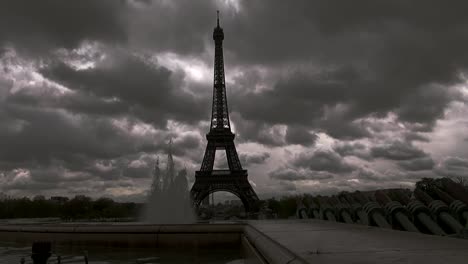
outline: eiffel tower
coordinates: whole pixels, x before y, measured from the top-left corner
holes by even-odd
[[[222,42],[224,39],[224,33],[219,24],[219,12],[218,10],[217,21],[217,25],[214,30],[213,37],[215,44],[214,75],[214,82],[212,112],[210,130],[206,137],[208,142],[202,164],[200,170],[196,171],[195,182],[191,190],[193,201],[196,207],[210,194],[219,191],[227,191],[239,197],[243,204],[246,212],[253,212],[258,211],[258,197],[249,182],[247,170],[243,169],[236,150],[234,143],[235,134],[231,132],[226,93]],[[217,149],[225,149],[229,170],[213,170],[214,162]]]

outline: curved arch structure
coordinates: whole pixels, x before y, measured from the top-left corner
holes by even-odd
[[[218,172],[223,172],[225,171],[213,170],[212,173],[212,178],[208,176],[202,177],[197,177],[196,183],[192,188],[192,195],[194,204],[197,208],[203,200],[211,194],[215,192],[224,191],[231,193],[238,197],[242,202],[246,212],[254,212],[258,211],[258,199],[255,193],[250,185],[246,179],[247,185],[242,181],[238,181],[231,176],[225,177]],[[245,178],[247,178],[247,171],[244,170],[245,174]]]

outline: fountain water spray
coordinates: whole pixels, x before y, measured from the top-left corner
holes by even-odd
[[[165,171],[161,171],[159,164],[159,157],[157,158],[153,174],[153,182],[148,196],[148,200],[145,206],[143,221],[154,224],[186,224],[195,222],[195,216],[191,200],[190,194],[188,190],[187,171],[185,168],[181,170],[176,174],[175,166],[172,155],[172,140],[169,144],[167,162]]]

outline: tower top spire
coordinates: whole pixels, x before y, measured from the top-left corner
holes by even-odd
[[[217,10],[217,25],[214,29],[213,34],[213,39],[216,40],[222,41],[224,39],[224,35],[223,30],[220,26],[219,19],[219,10]]]

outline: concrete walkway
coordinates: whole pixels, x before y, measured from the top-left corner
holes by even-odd
[[[256,229],[294,254],[300,259],[308,263],[319,263],[323,264],[332,263],[381,263],[413,263],[417,264],[442,263],[468,263],[468,240],[462,239],[435,236],[401,231],[389,230],[365,226],[346,224],[317,220],[282,220],[280,221],[249,221],[250,226]]]

